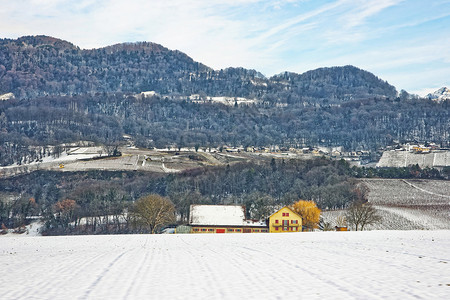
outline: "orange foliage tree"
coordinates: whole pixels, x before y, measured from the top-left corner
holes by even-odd
[[[76,208],[76,204],[75,200],[67,199],[59,201],[58,202],[54,204],[55,211],[59,214],[68,212],[72,211]]]
[[[301,216],[302,220],[302,225],[306,227],[309,230],[313,230],[311,229],[317,228],[320,220],[320,216],[321,210],[319,209],[314,201],[299,200],[292,205],[292,209],[299,215]]]
[[[56,202],[53,207],[56,214],[56,218],[59,224],[63,226],[64,227],[68,227],[70,222],[74,221],[75,220],[76,210],[78,206],[77,205],[75,200],[67,199]]]

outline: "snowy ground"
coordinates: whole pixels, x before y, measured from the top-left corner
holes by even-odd
[[[450,299],[450,230],[437,231],[382,231],[360,232],[326,232],[274,234],[182,235],[130,235],[47,237],[32,237],[8,235],[0,238],[0,262],[3,278],[0,288],[0,299],[244,299]]]

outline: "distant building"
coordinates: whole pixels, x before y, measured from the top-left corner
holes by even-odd
[[[413,147],[413,151],[416,153],[428,153],[432,150],[431,149],[430,147],[426,147],[422,145],[418,146]]]
[[[249,220],[245,218],[245,206],[241,205],[190,205],[189,225],[191,229],[191,233],[244,233],[285,232],[302,232],[302,220],[300,216],[288,207],[284,207],[272,215],[265,221],[261,221]]]
[[[285,206],[273,214],[269,218],[269,232],[273,233],[282,232],[297,232],[302,231],[302,218],[295,212],[291,209],[289,207]]]
[[[241,205],[191,205],[190,207],[189,226],[191,226],[191,233],[253,233],[268,232],[268,228],[265,222],[250,220],[245,219],[245,206]]]
[[[436,151],[425,153],[427,152],[421,152],[397,151],[385,151],[376,166],[379,167],[406,167],[417,164],[419,167],[424,168],[428,167],[431,168],[442,168],[450,166],[450,151],[442,150],[434,150]]]
[[[338,231],[348,231],[348,227],[344,226],[344,227],[335,226],[335,230]]]

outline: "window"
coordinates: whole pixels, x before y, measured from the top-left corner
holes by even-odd
[[[286,213],[282,213],[283,218],[285,215],[286,217]]]
[[[283,231],[288,231],[288,227],[283,227]]]
[[[203,232],[208,230],[204,229],[206,228],[202,228],[201,231],[203,231]]]
[[[259,232],[259,230],[257,229],[255,230],[253,231],[255,232]]]
[[[298,220],[292,220],[291,223],[294,224],[298,224]]]
[[[297,228],[295,227],[294,226],[293,231],[297,231]]]
[[[198,228],[194,228],[194,231],[198,232],[200,230]]]
[[[276,227],[275,230],[278,231],[279,229],[279,227]]]
[[[278,224],[279,222],[279,220],[275,220],[275,223]]]
[[[289,224],[289,220],[283,220],[283,226],[288,226]]]
[[[241,232],[241,229],[236,229],[236,232]]]
[[[262,229],[261,232],[267,232],[267,230],[266,229]]]
[[[208,231],[210,231],[211,232],[215,230],[213,229],[208,229]]]
[[[289,217],[289,213],[286,213],[286,216]]]
[[[228,232],[234,232],[234,229],[227,229]]]

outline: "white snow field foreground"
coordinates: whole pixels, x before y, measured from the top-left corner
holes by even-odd
[[[0,262],[2,277],[0,288],[0,299],[450,299],[450,230],[436,231],[377,231],[355,232],[323,232],[276,234],[134,235],[38,237],[6,235],[0,238]]]

